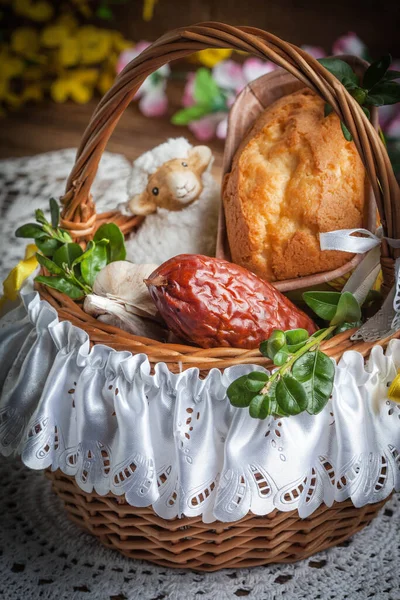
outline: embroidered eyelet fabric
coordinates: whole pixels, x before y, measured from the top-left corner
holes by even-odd
[[[0,362],[3,366],[0,382],[0,450],[3,455],[20,454],[25,465],[33,469],[58,469],[75,478],[78,485],[87,492],[123,494],[132,506],[152,506],[157,514],[167,519],[201,515],[205,522],[239,520],[250,511],[258,515],[267,514],[276,508],[282,511],[297,509],[300,517],[307,517],[323,502],[329,506],[334,502],[351,498],[355,506],[378,502],[400,487],[400,405],[387,400],[387,390],[400,365],[400,340],[391,341],[385,355],[380,346],[374,347],[366,366],[360,353],[347,351],[337,366],[332,397],[323,411],[314,417],[306,413],[288,418],[251,419],[247,410],[235,409],[230,404],[225,391],[232,380],[259,367],[248,365],[234,366],[222,372],[214,368],[203,380],[195,367],[174,375],[163,362],[158,364],[152,376],[147,356],[115,351],[107,346],[97,345],[90,350],[87,333],[67,321],[59,322],[57,312],[28,285],[22,292],[23,303],[5,316],[0,323]]]
[[[203,380],[195,367],[174,375],[165,364],[158,364],[152,376],[147,356],[115,351],[107,346],[97,345],[90,350],[87,333],[67,321],[59,322],[56,311],[34,291],[30,281],[21,292],[22,302],[2,319],[0,326],[0,450],[3,455],[20,454],[25,465],[33,469],[59,469],[75,478],[78,485],[87,492],[123,494],[132,506],[152,506],[157,514],[167,519],[179,516],[201,516],[205,522],[238,520],[251,511],[260,516],[277,508],[282,511],[297,509],[300,517],[307,517],[323,502],[328,505],[351,497],[355,507],[377,502],[400,488],[400,406],[387,399],[387,390],[400,365],[400,341],[392,340],[385,354],[377,345],[365,366],[361,354],[347,351],[337,366],[332,399],[317,417],[304,413],[294,417],[278,419],[271,417],[263,421],[251,419],[247,410],[233,409],[226,395],[227,386],[237,377],[260,367],[246,365],[229,368],[222,372],[214,368]],[[61,169],[51,168],[52,157],[47,155],[23,161],[11,161],[10,181],[30,181],[31,168],[41,168],[42,186],[26,184],[26,189],[12,188],[15,202],[5,201],[3,205],[11,214],[7,227],[23,205],[27,221],[33,208],[26,209],[28,192],[44,209],[50,195],[57,195],[56,186],[68,172],[67,157],[72,161],[72,152],[55,156]],[[122,157],[105,155],[97,183],[101,203],[110,193],[115,198],[123,194],[121,180],[129,175],[129,164]],[[118,185],[114,183],[115,171],[120,175]]]

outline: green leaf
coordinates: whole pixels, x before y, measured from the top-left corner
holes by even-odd
[[[59,206],[57,202],[54,198],[50,198],[50,205],[51,221],[53,228],[57,228],[59,223],[60,213],[60,211]]]
[[[351,133],[343,122],[341,120],[341,128],[344,136],[346,140],[350,142],[353,138]]]
[[[86,283],[92,286],[98,273],[108,264],[107,252],[107,248],[108,244],[105,244],[101,242],[97,242],[89,257],[85,259],[80,263],[82,276]]]
[[[124,238],[123,234],[117,225],[113,223],[107,223],[100,226],[93,238],[94,242],[99,242],[103,240],[108,240],[109,243],[107,247],[107,251],[108,263],[116,261],[125,260],[126,256],[126,252]]]
[[[201,68],[197,70],[194,82],[193,95],[195,100],[197,104],[204,105],[212,105],[215,97],[220,95],[220,90],[217,84],[213,78],[211,73],[212,72],[205,68]]]
[[[335,315],[338,304],[341,296],[340,292],[318,291],[303,292],[303,299],[308,306],[320,317],[329,322]]]
[[[330,115],[333,111],[333,109],[331,105],[327,103],[325,103],[324,108],[324,117],[326,117]]]
[[[37,222],[43,224],[47,224],[48,222],[42,210],[40,209],[36,209],[35,212],[35,218]]]
[[[292,371],[292,376],[303,385],[308,399],[307,410],[310,414],[317,414],[324,408],[332,393],[335,370],[333,362],[327,355],[318,350],[306,352],[293,364]]]
[[[247,380],[246,385],[249,390],[253,392],[259,392],[265,385],[269,378],[267,374],[262,372],[254,371],[247,376]]]
[[[388,81],[386,82],[382,82],[374,87],[368,95],[367,98],[366,103],[375,106],[379,106],[395,104],[395,103],[400,102],[400,84],[394,81]]]
[[[44,276],[40,275],[35,278],[36,282],[42,283],[67,295],[71,298],[75,300],[80,298],[84,296],[82,289],[72,283],[63,277],[59,276]]]
[[[362,109],[363,111],[366,115],[369,120],[371,119],[371,115],[369,109],[364,106],[362,106]]]
[[[87,258],[91,255],[95,247],[95,244],[91,239],[87,245],[86,250],[76,257],[73,262],[71,266],[74,267]]]
[[[54,252],[53,259],[56,264],[61,267],[65,264],[69,267],[71,267],[73,263],[78,257],[82,255],[83,251],[79,244],[75,243],[68,243],[64,244]]]
[[[274,355],[274,357],[273,361],[276,366],[282,366],[286,363],[290,356],[290,354],[286,346],[285,346]]]
[[[46,235],[41,226],[35,223],[28,223],[18,228],[15,232],[15,236],[19,238],[33,238],[35,239],[44,237]]]
[[[279,416],[288,416],[283,414],[283,413],[279,411],[276,399],[276,388],[278,381],[274,380],[270,386],[267,392],[264,396],[262,404],[260,408],[258,418],[263,419],[272,414],[279,414]]]
[[[328,328],[322,328],[313,333],[310,337],[313,338],[317,338],[323,334],[324,333],[325,333]],[[332,336],[329,336],[324,339],[330,339],[328,338]]]
[[[247,385],[248,375],[245,375],[240,377],[234,381],[230,384],[227,390],[227,395],[232,405],[236,407],[242,408],[250,406],[251,401],[257,394],[257,392],[253,392],[249,390]]]
[[[309,335],[306,329],[295,329],[291,330],[285,332],[285,335],[287,344],[287,348],[289,352],[293,354],[302,348],[309,338]]]
[[[361,319],[361,310],[360,306],[358,302],[351,292],[343,292],[340,296],[336,312],[330,323],[332,325],[338,325],[345,322],[355,322]]]
[[[57,275],[63,275],[64,273],[63,269],[58,266],[58,265],[48,258],[42,254],[36,253],[36,257],[39,263],[40,264],[46,268],[50,273]]]
[[[97,8],[96,12],[96,16],[99,18],[106,20],[112,20],[113,18],[113,14],[111,8],[106,5],[102,5]]]
[[[350,92],[351,94],[357,102],[361,105],[363,105],[367,97],[367,91],[362,88],[355,86]]]
[[[400,79],[400,71],[390,70],[388,70],[385,75],[383,79],[384,81],[388,81],[393,80]]]
[[[359,81],[357,76],[352,69],[349,64],[337,58],[322,58],[317,61],[321,64],[337,78],[341,83],[345,82],[349,84],[353,84],[358,85]]]
[[[47,237],[40,239],[36,238],[35,243],[38,248],[45,256],[52,257],[57,249],[61,246],[61,242],[55,239]]]
[[[249,413],[252,418],[260,418],[260,412],[262,408],[264,401],[265,395],[263,394],[257,394],[251,401],[249,407]]]
[[[267,340],[261,343],[259,348],[261,353],[265,356],[273,360],[275,355],[286,343],[286,337],[284,332],[280,330],[274,330],[270,336]]]
[[[284,375],[277,384],[276,389],[276,399],[279,407],[288,415],[296,415],[303,411],[307,408],[308,401],[306,392],[302,384],[290,375]]]
[[[387,54],[371,64],[367,69],[364,74],[363,79],[363,87],[369,90],[374,86],[381,81],[385,74],[387,72],[392,61],[392,58],[390,54]]]
[[[184,126],[190,123],[190,122],[198,120],[212,111],[212,107],[204,105],[195,105],[180,110],[171,117],[171,123],[175,125],[180,125]]]

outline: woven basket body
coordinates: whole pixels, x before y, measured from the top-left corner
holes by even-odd
[[[207,23],[167,33],[128,65],[99,104],[83,137],[64,197],[61,225],[80,241],[89,240],[101,222],[114,220],[126,234],[138,225],[140,217],[127,218],[115,212],[96,215],[90,189],[104,148],[119,119],[146,77],[167,62],[207,48],[234,48],[274,62],[285,69],[301,82],[321,95],[335,110],[351,132],[366,169],[386,236],[399,239],[400,219],[400,193],[386,151],[376,131],[359,106],[340,83],[314,59],[302,50],[266,32],[251,28],[238,28],[216,23]],[[340,543],[370,522],[383,503],[356,508],[348,501],[336,503],[331,507],[322,506],[309,518],[301,520],[296,512],[273,512],[263,518],[249,514],[239,522],[203,524],[200,517],[167,521],[157,516],[151,508],[135,508],[127,504],[122,497],[100,496],[83,492],[71,478],[58,472],[49,473],[55,491],[62,499],[72,519],[100,539],[104,543],[133,558],[150,560],[162,565],[206,570],[300,560],[330,546]],[[165,344],[135,336],[100,322],[86,314],[77,303],[54,290],[38,286],[41,297],[57,309],[60,319],[69,321],[87,332],[92,344],[104,344],[115,349],[147,354],[152,367],[159,362],[165,362],[172,373],[191,367],[199,367],[201,375],[206,375],[211,368],[223,369],[237,364],[258,364],[268,368],[271,363],[258,352],[233,348],[215,348],[206,350],[180,344]],[[321,351],[338,360],[346,350],[353,349],[368,357],[373,344],[349,341],[352,331],[347,331],[321,344]],[[391,289],[394,279],[394,250],[382,243],[382,266],[385,290]],[[377,342],[385,348],[388,338]]]

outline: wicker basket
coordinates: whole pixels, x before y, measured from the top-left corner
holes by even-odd
[[[68,229],[75,238],[82,241],[90,239],[101,221],[114,219],[126,233],[138,225],[138,219],[109,213],[97,216],[90,192],[100,158],[108,140],[125,109],[146,77],[167,62],[207,48],[227,47],[253,54],[264,59],[270,59],[321,95],[335,110],[351,132],[368,174],[379,212],[385,236],[400,238],[400,193],[386,150],[373,126],[368,120],[359,106],[335,77],[304,51],[264,31],[245,27],[238,28],[218,23],[205,23],[173,31],[163,36],[127,66],[98,106],[84,135],[63,197],[62,227]],[[342,541],[370,522],[383,503],[356,508],[349,501],[321,507],[307,519],[301,520],[296,512],[286,513],[275,511],[263,518],[249,514],[237,523],[203,524],[199,518],[188,518],[166,521],[158,517],[151,508],[132,508],[123,498],[84,493],[72,479],[58,472],[49,474],[56,492],[63,500],[72,518],[104,543],[134,558],[150,560],[164,566],[185,567],[201,570],[215,570],[225,567],[248,566],[279,562],[296,561]],[[255,363],[268,367],[268,360],[257,351],[231,348],[215,348],[207,350],[179,344],[165,344],[135,336],[97,321],[85,313],[78,304],[58,292],[39,286],[40,295],[57,309],[60,319],[68,320],[88,333],[92,344],[105,344],[115,349],[147,354],[151,365],[164,361],[173,373],[196,365],[205,375],[213,367],[221,369],[238,364]],[[335,359],[339,359],[346,350],[353,349],[368,357],[373,344],[349,341],[352,331],[347,331],[323,343],[321,349]],[[393,285],[395,251],[382,243],[382,263],[385,291]],[[388,338],[378,343],[387,346]]]

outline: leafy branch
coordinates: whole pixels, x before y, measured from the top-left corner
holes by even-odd
[[[335,369],[332,360],[320,350],[320,343],[331,336],[359,325],[361,316],[361,309],[355,297],[349,292],[304,292],[303,298],[307,305],[321,318],[329,322],[328,327],[319,330],[310,336],[305,329],[296,329],[287,331],[275,330],[267,340],[260,344],[260,353],[271,359],[277,368],[270,375],[257,371],[241,377],[231,383],[227,391],[228,398],[233,406],[242,408],[248,407],[251,418],[265,419],[268,415],[283,416],[291,416],[306,411],[310,414],[317,414],[324,408],[332,393]]]
[[[118,260],[124,260],[126,256],[124,237],[118,226],[112,223],[108,223],[101,225],[95,234],[93,240],[89,241],[85,249],[73,241],[69,233],[59,228],[60,213],[58,204],[55,199],[51,197],[50,204],[51,223],[47,220],[43,212],[39,208],[35,212],[36,223],[28,223],[18,228],[15,233],[16,237],[25,238],[33,238],[40,252],[35,255],[39,263],[47,270],[50,275],[38,275],[34,280],[61,292],[76,300],[81,298],[91,293],[93,284],[97,275],[108,263]]]
[[[368,119],[370,119],[370,108],[393,104],[400,102],[400,84],[394,80],[400,79],[400,72],[389,69],[392,61],[391,55],[387,54],[371,64],[365,72],[361,81],[349,64],[338,58],[325,58],[319,59],[319,62],[341,82],[362,108]],[[341,127],[345,138],[348,142],[352,140],[352,135],[343,122],[341,122]],[[332,107],[326,103],[324,113],[326,118],[333,110]]]

